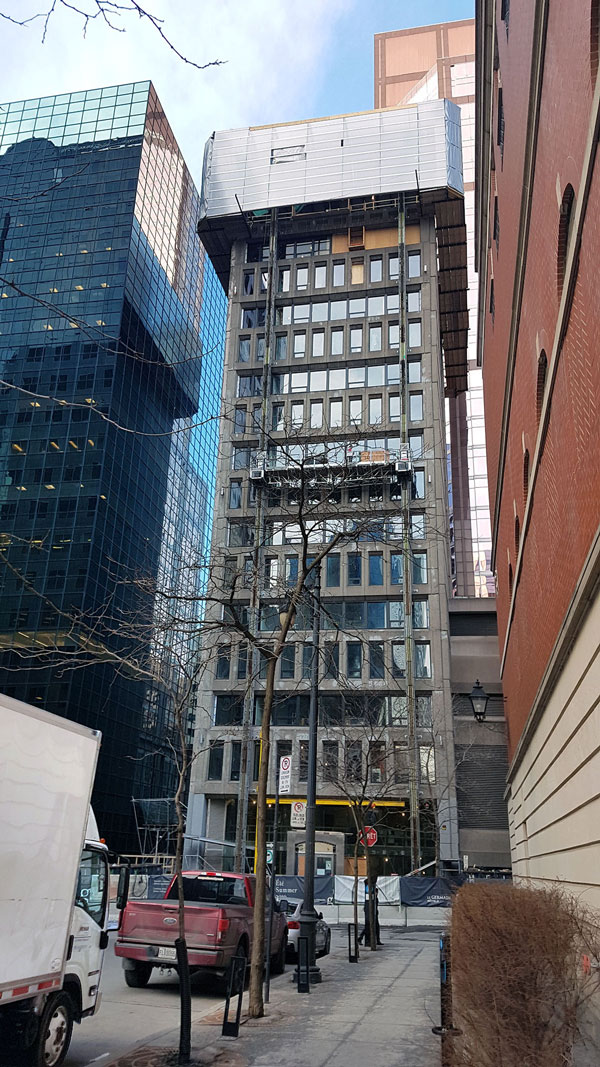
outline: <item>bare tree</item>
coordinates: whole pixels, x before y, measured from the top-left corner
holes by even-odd
[[[127,32],[125,23],[129,16],[137,17],[138,22],[146,23],[156,32],[167,47],[184,63],[198,70],[204,70],[212,66],[220,65],[223,60],[214,60],[201,64],[186,56],[173,41],[165,26],[165,20],[155,15],[145,6],[133,0],[57,0],[48,0],[47,6],[33,4],[33,12],[22,17],[16,17],[0,9],[0,18],[21,27],[41,26],[41,39],[44,44],[53,18],[62,9],[70,12],[79,19],[82,35],[86,37],[88,30],[93,28],[95,24],[103,24],[112,31],[120,33]]]

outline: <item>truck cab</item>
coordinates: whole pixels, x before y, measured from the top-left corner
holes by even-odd
[[[86,833],[86,838],[80,861],[67,955],[67,961],[63,988],[68,992],[75,1006],[75,1021],[79,1022],[99,1009],[101,997],[99,987],[104,951],[108,944],[107,924],[109,901],[109,881],[108,848],[100,841],[94,814],[90,808]]]

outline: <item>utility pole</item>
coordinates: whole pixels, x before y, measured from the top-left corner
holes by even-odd
[[[321,983],[321,972],[316,963],[316,930],[317,916],[314,904],[315,850],[316,805],[318,712],[319,661],[321,564],[315,567],[312,589],[313,599],[311,680],[309,714],[309,735],[305,851],[304,892],[300,918],[300,936],[307,938],[309,971],[311,985]]]

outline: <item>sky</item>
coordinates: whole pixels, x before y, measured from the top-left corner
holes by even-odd
[[[5,102],[141,80],[152,80],[197,185],[200,181],[204,143],[213,130],[285,121],[370,109],[373,105],[373,39],[374,33],[472,17],[475,0],[217,0],[146,0],[145,8],[161,19],[165,34],[182,53],[200,65],[220,58],[223,64],[199,70],[180,61],[151,26],[132,13],[113,20],[123,32],[115,32],[96,18],[82,35],[82,20],[74,11],[59,7],[51,17],[43,42],[43,20],[37,19],[25,26],[15,26],[1,16],[23,19],[51,7],[51,0],[0,0],[0,25],[3,59],[0,69],[0,100]],[[94,10],[94,0],[78,0],[77,7]]]

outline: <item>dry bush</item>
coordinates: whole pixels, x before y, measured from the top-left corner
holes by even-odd
[[[578,900],[553,889],[535,889],[499,884],[486,883],[463,886],[454,899],[451,927],[454,1024],[462,1033],[452,1041],[452,1067],[564,1067],[572,1062],[572,1047],[578,1037],[583,1006],[598,987],[598,972],[594,966],[598,961],[600,934],[597,920]]]

